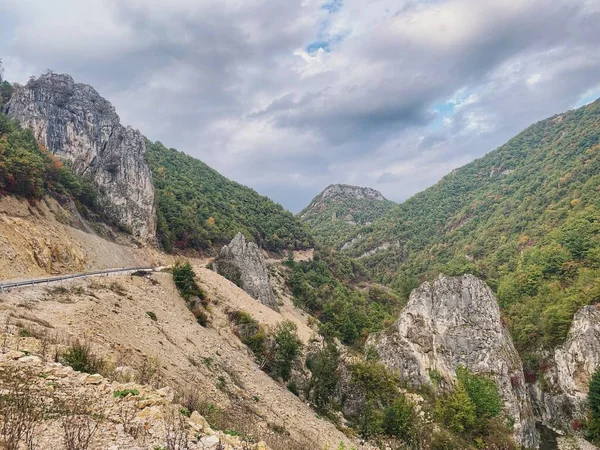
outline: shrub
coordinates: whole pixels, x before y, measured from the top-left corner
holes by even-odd
[[[99,427],[99,421],[97,417],[94,421],[89,407],[90,403],[81,397],[67,405],[66,413],[62,419],[63,441],[66,450],[87,450],[91,445],[93,438]]]
[[[139,395],[139,391],[136,389],[126,389],[122,390],[118,390],[113,393],[114,397],[117,398],[122,398],[126,397],[130,395],[135,396]]]
[[[189,262],[178,261],[172,269],[173,279],[176,286],[181,295],[187,302],[194,296],[198,296],[201,300],[205,299],[205,294],[195,281],[195,274]]]
[[[459,383],[463,385],[469,397],[475,408],[475,413],[478,419],[484,419],[496,417],[501,412],[502,406],[502,401],[495,383],[487,377],[476,375],[465,367],[459,366],[457,370],[457,375]]]
[[[102,372],[106,366],[106,362],[104,359],[93,354],[91,347],[89,343],[76,340],[62,355],[62,359],[64,363],[72,367],[76,371],[94,374]]]
[[[476,419],[475,407],[462,383],[458,383],[453,392],[439,397],[436,402],[435,409],[435,414],[439,421],[446,425],[449,429],[456,433],[463,433],[471,431],[474,427],[476,423]]]
[[[147,311],[146,314],[150,319],[156,322],[157,321],[157,317],[155,313],[151,311]]]
[[[229,319],[236,325],[234,332],[246,346],[248,346],[257,358],[262,361],[267,350],[267,334],[264,328],[249,314],[244,311],[230,311],[228,314]]]
[[[27,377],[13,369],[0,371],[0,434],[5,450],[19,450],[21,441],[27,448],[32,449],[36,447],[36,440],[39,435],[39,427],[44,417],[44,408],[43,393],[37,390]]]
[[[403,396],[398,396],[392,404],[384,410],[383,427],[386,434],[397,437],[407,442],[412,442],[414,431],[416,424],[416,414],[413,405]]]

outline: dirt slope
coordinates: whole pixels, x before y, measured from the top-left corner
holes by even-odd
[[[72,273],[97,269],[166,264],[170,258],[149,247],[143,247],[125,234],[115,232],[102,225],[89,223],[77,214],[76,208],[65,208],[52,198],[46,198],[32,203],[12,196],[2,196],[0,200],[0,280],[32,278],[55,274]],[[103,238],[101,235],[112,236],[113,242]]]
[[[173,284],[171,274],[155,273],[151,279],[135,276],[102,278],[67,282],[63,286],[28,288],[0,295],[0,323],[4,323],[11,314],[10,321],[20,321],[22,326],[43,329],[63,342],[74,337],[88,337],[96,350],[112,360],[115,366],[144,367],[144,361],[157,361],[161,371],[162,384],[176,387],[180,390],[192,389],[197,391],[205,401],[218,405],[232,423],[232,427],[247,428],[247,432],[265,440],[272,448],[279,450],[273,443],[285,440],[290,443],[278,448],[293,449],[292,441],[306,449],[321,449],[328,445],[335,449],[342,440],[350,448],[350,442],[330,423],[317,417],[311,408],[259,369],[248,350],[231,331],[225,315],[226,308],[246,310],[262,323],[272,326],[285,319],[297,322],[300,335],[306,342],[314,332],[306,325],[306,319],[283,298],[280,314],[259,303],[227,280],[204,268],[196,267],[199,280],[212,302],[213,326],[206,329],[197,324]],[[147,312],[155,313],[157,321],[152,320]]]

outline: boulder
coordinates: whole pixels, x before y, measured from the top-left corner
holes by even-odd
[[[261,251],[255,243],[247,242],[245,237],[242,233],[238,233],[234,238],[229,245],[223,247],[220,252],[218,257],[213,263],[213,270],[229,279],[240,287],[250,295],[264,304],[273,308],[277,308],[277,302],[270,281],[269,273],[265,260]]]

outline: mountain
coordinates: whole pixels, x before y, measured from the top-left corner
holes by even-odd
[[[581,108],[557,115],[531,126],[499,148],[444,177],[440,182],[390,210],[370,226],[358,229],[346,246],[348,254],[357,257],[382,280],[399,289],[414,287],[416,281],[431,278],[439,272],[454,275],[470,272],[485,278],[495,291],[518,348],[526,352],[542,347],[551,348],[564,341],[574,314],[581,306],[600,301],[600,100]]]
[[[146,158],[152,170],[157,200],[158,234],[163,247],[169,251],[174,248],[204,250],[217,249],[228,243],[240,232],[251,238],[263,248],[275,252],[291,248],[298,249],[311,247],[312,240],[305,225],[281,206],[251,189],[226,178],[202,162],[176,150],[167,148],[159,142],[154,143],[147,141]]]
[[[279,205],[251,189],[229,180],[202,162],[182,153],[146,139],[139,131],[123,126],[113,106],[90,86],[74,82],[71,76],[49,72],[36,79],[32,78],[25,86],[0,85],[0,93],[5,113],[31,131],[40,148],[59,158],[79,177],[88,181],[97,189],[99,206],[114,222],[137,238],[152,245],[159,241],[165,250],[188,249],[212,252],[228,242],[240,231],[264,248],[275,252],[290,248],[307,248],[313,244],[304,224]]]
[[[344,243],[358,226],[369,225],[393,207],[394,203],[384,198],[382,194],[375,189],[339,184],[334,184],[329,186],[312,200],[308,206],[299,213],[299,217],[308,224],[316,239],[321,243],[335,248]]]

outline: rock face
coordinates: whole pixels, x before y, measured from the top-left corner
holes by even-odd
[[[277,302],[271,286],[268,269],[264,258],[259,248],[255,243],[247,242],[243,234],[239,232],[234,238],[229,245],[223,247],[220,252],[218,257],[213,263],[213,269],[237,284],[249,294],[262,303],[271,307],[277,307]]]
[[[130,229],[135,236],[152,243],[156,234],[156,217],[151,172],[145,160],[145,139],[137,130],[122,126],[113,106],[96,92],[91,86],[75,83],[69,75],[47,73],[15,91],[5,110],[9,116],[20,121],[23,126],[31,129],[38,141],[54,154],[71,163],[75,172],[90,177],[100,189],[107,212],[120,224]]]
[[[514,421],[514,437],[520,445],[527,448],[537,448],[537,441],[533,411],[525,385],[522,364],[508,332],[503,326],[498,305],[489,287],[482,281],[470,275],[459,277],[440,277],[432,283],[427,282],[413,291],[407,305],[396,322],[388,329],[369,338],[366,344],[375,347],[383,363],[391,368],[399,371],[403,378],[417,386],[432,383],[428,372],[434,368],[448,381],[455,379],[457,368],[462,365],[479,374],[489,375],[496,383],[504,402],[506,412]]]
[[[538,419],[547,426],[561,432],[571,433],[577,422],[584,420],[586,412],[586,398],[591,377],[600,364],[600,309],[596,306],[584,306],[575,316],[566,340],[564,344],[556,349],[547,362],[541,379],[537,380],[529,386],[530,393]]]

